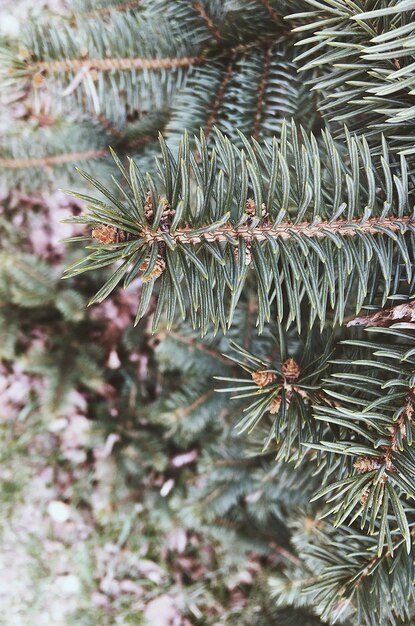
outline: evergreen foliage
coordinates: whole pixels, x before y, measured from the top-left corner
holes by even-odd
[[[226,624],[343,624],[347,626],[409,626],[414,620],[414,367],[414,284],[415,184],[414,163],[415,7],[412,0],[246,0],[165,0],[73,2],[66,13],[46,26],[29,24],[24,35],[2,52],[2,90],[13,103],[25,103],[26,115],[2,142],[0,156],[6,182],[32,191],[66,177],[85,211],[72,208],[68,223],[83,225],[67,242],[86,241],[88,256],[71,247],[65,276],[70,282],[58,284],[56,267],[25,248],[6,220],[0,224],[6,245],[0,257],[0,314],[5,337],[1,347],[5,363],[17,360],[25,370],[49,381],[45,411],[58,416],[72,390],[81,388],[94,397],[95,412],[104,425],[111,421],[104,385],[115,387],[119,470],[143,495],[149,527],[167,531],[176,526],[212,542],[217,556],[208,585],[188,584],[188,615],[199,624],[215,624],[210,612],[219,584],[252,562],[259,564],[243,608],[228,608]],[[95,322],[83,306],[123,297],[119,285],[137,292],[138,306],[130,320],[138,327],[104,332],[110,318]],[[29,310],[35,327],[48,326],[47,341],[38,348],[26,342]],[[145,482],[147,473],[160,474],[174,492],[160,496]],[[134,363],[140,348],[153,382],[141,386]],[[111,371],[107,352],[117,348],[122,366]],[[72,178],[75,164],[83,177]]]
[[[119,128],[111,123],[103,115],[93,119],[83,116],[79,118],[46,117],[43,125],[41,119],[29,124],[22,122],[3,134],[0,140],[0,163],[2,179],[6,185],[17,185],[23,191],[33,191],[33,186],[37,189],[53,189],[60,183],[79,184],[79,178],[76,173],[75,166],[82,166],[92,173],[109,178],[114,172],[113,162],[108,145],[113,146],[121,155],[139,150],[145,153],[146,148],[157,142],[157,133],[159,128],[165,124],[166,116],[161,112],[146,115]]]
[[[185,318],[187,300],[194,325],[206,332],[210,320],[224,331],[232,322],[233,314],[251,268],[256,279],[259,305],[258,322],[260,332],[271,317],[271,308],[274,302],[278,320],[296,321],[299,330],[303,319],[302,304],[310,311],[309,326],[318,318],[323,325],[329,310],[333,311],[331,323],[342,323],[348,306],[357,313],[365,303],[369,294],[383,293],[380,304],[384,305],[388,296],[412,283],[412,209],[408,196],[411,180],[405,158],[401,158],[400,169],[394,174],[390,165],[387,144],[383,145],[382,167],[376,170],[366,141],[348,136],[348,150],[344,156],[339,153],[330,134],[324,133],[321,151],[313,135],[302,134],[300,146],[296,127],[292,124],[289,133],[284,125],[281,141],[262,145],[254,141],[252,145],[241,135],[244,148],[239,150],[225,137],[217,131],[215,147],[210,154],[204,134],[200,135],[196,157],[185,134],[177,158],[172,157],[167,146],[162,141],[162,156],[158,162],[159,185],[148,173],[144,176],[134,162],[130,162],[129,174],[119,165],[130,190],[122,191],[128,204],[119,201],[98,181],[85,174],[85,178],[104,194],[111,204],[83,195],[76,196],[86,201],[90,210],[80,221],[94,225],[104,223],[113,230],[104,233],[97,229],[93,231],[99,244],[89,256],[69,271],[69,276],[118,261],[123,262],[91,302],[100,302],[124,277],[124,285],[130,284],[144,264],[143,278],[145,282],[137,315],[137,321],[145,314],[156,279],[161,276],[161,286],[154,326],[166,305],[168,321],[172,323],[177,305]],[[225,306],[228,289],[231,295],[229,305]]]
[[[312,68],[323,69],[309,83],[320,96],[319,109],[328,120],[347,125],[349,130],[364,134],[369,141],[377,141],[380,133],[391,137],[394,150],[413,153],[415,68],[414,63],[414,40],[415,32],[413,3],[409,1],[393,2],[381,4],[375,1],[356,4],[347,0],[335,3],[323,1],[318,3],[306,0],[308,10],[289,17],[295,23],[298,18],[302,23],[293,30],[304,33],[305,37],[299,44],[306,47],[297,58],[297,62],[303,61],[301,71],[307,71]]]

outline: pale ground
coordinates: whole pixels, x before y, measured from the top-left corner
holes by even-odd
[[[1,626],[45,626],[51,624],[55,626],[66,626],[66,616],[77,607],[80,588],[78,577],[71,572],[76,569],[71,551],[66,549],[63,543],[47,540],[46,536],[52,524],[45,514],[45,506],[50,497],[44,489],[38,491],[39,485],[36,478],[31,478],[22,494],[24,501],[13,508],[9,518],[1,520],[2,530],[2,551],[0,555],[0,604],[1,608],[0,621]],[[33,497],[37,490],[37,498]]]
[[[14,458],[3,461],[0,476],[0,484],[18,484],[18,493],[9,499],[9,494],[1,494],[0,527],[0,626],[68,626],[67,616],[78,607],[80,602],[81,586],[78,574],[80,554],[60,536],[70,530],[78,535],[78,539],[82,542],[83,524],[73,520],[53,521],[54,508],[50,506],[58,496],[48,484],[47,468],[40,468],[22,455],[14,454]],[[27,17],[29,9],[36,15],[45,17],[45,5],[57,12],[61,4],[60,0],[50,0],[43,2],[39,0],[0,0],[0,35],[18,35],[21,21]],[[7,119],[7,109],[0,111],[0,129]],[[13,416],[0,414],[0,422],[8,421]],[[0,447],[2,454],[7,444],[4,440]],[[66,512],[73,518],[73,511]]]

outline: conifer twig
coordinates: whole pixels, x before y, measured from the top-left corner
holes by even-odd
[[[216,41],[220,41],[222,38],[219,30],[215,24],[210,16],[209,16],[201,2],[198,0],[193,4],[194,8],[200,15],[212,33]]]
[[[210,389],[205,392],[196,398],[192,403],[185,407],[180,407],[173,412],[172,416],[177,419],[182,419],[187,416],[193,411],[206,402],[210,398],[215,394],[215,389]]]
[[[68,59],[36,62],[28,65],[28,70],[34,73],[43,72],[50,74],[54,74],[64,72],[78,71],[83,69],[100,71],[105,72],[113,71],[142,70],[150,70],[173,69],[198,65],[204,62],[205,58],[203,55],[189,57],[159,58],[137,58],[133,57],[129,58],[106,58],[84,59]]]
[[[205,133],[207,137],[211,134],[213,128],[217,120],[224,98],[227,87],[232,77],[234,70],[234,60],[232,59],[228,65],[225,73],[220,84],[214,100],[213,105],[205,126]]]
[[[36,158],[0,158],[0,167],[12,169],[39,168],[48,167],[85,160],[94,159],[108,154],[108,150],[105,148],[103,149],[54,155]]]
[[[146,70],[156,70],[184,68],[204,64],[211,60],[211,56],[207,54],[201,54],[193,56],[154,58],[136,57],[78,58],[71,58],[29,62],[24,66],[26,70],[36,76],[40,76],[44,73],[50,75],[68,72],[93,71],[100,71],[104,72],[117,71]],[[222,57],[240,55],[249,50],[269,44],[276,43],[275,37],[261,36],[256,39],[227,48],[223,48]],[[29,58],[30,54],[27,50],[25,57]],[[12,76],[14,71],[11,67],[9,72]],[[24,68],[19,66],[19,70]]]
[[[264,58],[263,68],[258,88],[257,105],[255,113],[253,130],[252,131],[252,138],[258,139],[260,133],[264,102],[272,57],[272,44],[266,48]]]
[[[169,232],[170,236],[179,243],[196,245],[204,241],[210,242],[219,241],[227,242],[231,238],[241,237],[247,240],[263,241],[270,238],[287,240],[291,239],[297,235],[301,235],[312,238],[324,238],[329,233],[347,237],[354,237],[359,232],[372,235],[380,233],[382,228],[386,228],[394,232],[399,232],[403,226],[407,226],[415,224],[412,216],[403,216],[398,218],[388,217],[381,219],[373,217],[364,221],[360,219],[346,220],[342,219],[315,223],[305,222],[297,223],[285,221],[273,227],[267,223],[254,227],[244,224],[237,227],[227,223],[212,230],[198,234],[194,234],[191,228],[187,226]],[[159,229],[153,232],[150,228],[146,227],[141,230],[140,235],[150,245],[154,242],[163,242],[167,231]]]
[[[265,9],[266,9],[270,16],[273,21],[278,22],[281,20],[281,17],[277,12],[272,6],[270,0],[261,0],[261,2]]]

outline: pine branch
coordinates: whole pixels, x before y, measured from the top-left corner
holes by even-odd
[[[369,626],[387,626],[407,621],[412,612],[414,572],[413,563],[413,548],[408,556],[400,536],[393,537],[395,550],[393,559],[386,549],[380,556],[376,555],[376,539],[364,534],[359,528],[342,526],[334,529],[310,516],[295,515],[291,520],[292,541],[297,554],[301,556],[302,564],[296,567],[290,562],[286,563],[284,575],[271,576],[270,585],[277,605],[303,606],[313,608],[324,622],[334,620],[352,625],[357,623]]]
[[[26,71],[32,75],[45,73],[49,75],[64,73],[85,71],[85,73],[94,71],[105,72],[138,70],[142,71],[147,70],[171,70],[181,68],[188,68],[206,63],[212,58],[212,54],[208,55],[203,55],[176,57],[158,58],[143,58],[131,57],[121,58],[117,57],[97,58],[84,57],[82,58],[67,58],[58,60],[54,60],[30,62],[23,66]],[[236,45],[224,53],[232,57],[237,54],[241,54],[252,48],[261,47],[264,42],[264,38],[261,38],[257,41],[250,42]]]
[[[198,37],[186,38],[175,24],[168,24],[162,19],[150,23],[140,14],[132,12],[116,12],[111,14],[111,29],[108,29],[108,20],[104,17],[86,22],[82,29],[73,28],[62,22],[50,25],[46,28],[32,26],[17,53],[7,49],[1,52],[3,70],[2,83],[4,92],[24,88],[36,112],[43,106],[45,93],[50,94],[49,105],[53,112],[69,111],[73,114],[74,104],[82,110],[97,114],[103,114],[115,124],[123,124],[132,111],[142,112],[164,107],[175,88],[182,83],[184,75],[194,64],[204,61]],[[149,81],[148,72],[153,76]]]
[[[306,0],[309,10],[290,16],[294,24],[301,23],[294,31],[305,38],[298,43],[305,49],[296,59],[302,64],[301,71],[318,68],[322,70],[309,81],[310,86],[323,95],[319,108],[324,116],[338,127],[338,133],[342,134],[342,124],[347,123],[349,130],[364,133],[374,144],[378,143],[381,133],[391,138],[390,146],[396,151],[414,152],[413,142],[415,99],[413,90],[415,85],[413,42],[415,33],[414,8],[411,2],[386,3],[382,8],[375,0],[361,3],[343,0],[335,4],[325,0],[319,3],[317,12],[314,0]],[[307,37],[311,30],[313,36]]]
[[[219,30],[212,19],[207,12],[201,1],[196,0],[193,5],[194,9],[198,12],[206,24],[208,28],[212,33],[215,39],[219,42],[222,38],[221,34]]]
[[[195,56],[193,57],[148,59],[144,58],[99,58],[77,59],[66,59],[55,61],[41,61],[27,65],[27,71],[33,74],[45,72],[50,75],[74,71],[78,72],[84,70],[87,72],[93,71],[104,72],[123,71],[138,70],[142,71],[147,70],[156,70],[186,68],[195,65],[201,64],[205,60],[203,56]]]
[[[264,451],[274,442],[277,446],[276,460],[303,460],[308,451],[303,445],[312,441],[319,442],[327,432],[322,422],[316,422],[313,416],[312,405],[335,406],[334,402],[322,389],[322,377],[327,371],[332,350],[332,338],[328,337],[320,338],[310,333],[305,341],[297,341],[296,352],[287,355],[284,346],[288,343],[288,336],[279,329],[280,357],[273,363],[264,361],[238,346],[232,345],[238,357],[230,357],[250,375],[249,379],[226,377],[215,377],[232,385],[227,388],[218,389],[219,392],[233,393],[232,399],[250,399],[250,404],[244,408],[244,417],[240,419],[236,427],[239,433],[252,432],[261,422],[265,421]]]
[[[77,152],[36,158],[18,159],[12,159],[0,158],[0,167],[13,169],[36,168],[41,168],[89,160],[101,157],[109,153],[105,148],[100,150],[93,150],[82,152]]]
[[[0,180],[21,189],[33,191],[44,189],[74,180],[74,166],[79,165],[107,177],[111,173],[117,174],[119,170],[114,165],[110,155],[109,142],[121,155],[143,147],[155,145],[157,130],[166,120],[163,114],[147,115],[125,126],[120,130],[104,117],[97,119],[84,118],[50,119],[50,126],[29,128],[23,123],[15,126],[10,133],[4,133],[0,145]]]
[[[372,335],[369,341],[348,340],[343,343],[364,351],[360,358],[339,361],[340,370],[334,374],[326,393],[340,404],[337,408],[318,407],[316,414],[317,418],[336,425],[345,431],[335,444],[323,441],[317,448],[330,453],[334,456],[345,455],[354,460],[354,471],[338,478],[335,483],[328,482],[316,497],[331,494],[330,501],[335,503],[330,512],[335,513],[335,524],[341,524],[347,518],[361,518],[361,527],[378,536],[378,555],[386,548],[393,555],[392,524],[396,524],[405,541],[409,553],[412,542],[406,509],[415,496],[415,484],[413,478],[415,456],[412,447],[414,427],[414,390],[413,379],[414,359],[413,334],[398,327],[387,329],[369,329]],[[387,343],[378,343],[379,331],[384,334]]]
[[[340,154],[329,134],[324,134],[324,146],[320,155],[314,136],[302,135],[302,146],[297,141],[297,131],[294,127],[288,134],[284,127],[280,144],[251,144],[242,136],[242,152],[217,131],[215,149],[209,155],[203,133],[198,143],[200,156],[193,158],[187,136],[182,140],[177,161],[163,143],[159,171],[162,184],[157,187],[150,175],[143,176],[134,163],[130,162],[130,174],[121,169],[130,188],[124,205],[99,183],[86,175],[87,180],[107,196],[109,204],[80,195],[89,205],[90,212],[81,218],[82,223],[105,225],[104,230],[94,229],[95,244],[93,253],[66,273],[70,276],[119,261],[123,264],[92,301],[101,301],[124,278],[127,285],[141,271],[145,284],[137,320],[145,314],[156,277],[161,277],[161,289],[154,322],[156,326],[166,302],[169,322],[173,321],[176,303],[184,316],[189,308],[193,324],[206,333],[211,318],[225,330],[230,323],[248,275],[252,272],[257,281],[259,306],[258,319],[260,330],[271,317],[271,306],[275,304],[277,317],[301,323],[301,303],[310,306],[310,325],[317,316],[322,323],[328,318],[329,306],[334,311],[332,323],[342,322],[347,306],[359,311],[369,293],[382,291],[384,303],[393,286],[412,281],[412,234],[414,227],[410,204],[414,191],[410,188],[405,161],[402,156],[400,169],[392,174],[385,144],[382,170],[376,169],[368,154],[366,143],[348,137],[348,155]],[[320,178],[321,167],[329,168],[324,180]],[[346,294],[356,294],[348,305]],[[231,296],[227,305],[225,295]]]
[[[297,75],[298,68],[293,61],[292,49],[287,39],[277,43],[275,39],[260,46],[242,50],[240,54],[233,54],[228,61],[219,59],[196,68],[188,78],[186,84],[174,97],[172,103],[172,117],[165,131],[171,143],[179,140],[184,128],[190,133],[198,133],[202,126],[208,137],[214,125],[240,146],[240,142],[236,128],[247,135],[253,134],[256,139],[280,135],[283,118],[292,118],[307,129],[312,128],[315,121],[314,97],[305,86],[305,77]]]
[[[252,132],[252,137],[257,140],[259,138],[262,118],[264,103],[264,98],[267,88],[267,84],[269,76],[270,68],[272,57],[272,48],[270,45],[265,51],[264,58],[264,62],[261,76],[258,87],[258,96],[256,110],[255,112],[254,125]]]

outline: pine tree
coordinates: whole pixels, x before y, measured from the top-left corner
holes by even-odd
[[[414,252],[415,6],[413,0],[318,0],[202,0],[143,0],[139,3],[74,2],[71,10],[47,26],[29,26],[27,34],[2,54],[4,91],[24,99],[31,116],[51,115],[52,130],[37,122],[31,131],[43,135],[44,154],[30,152],[33,140],[17,129],[14,144],[6,140],[0,163],[21,186],[40,168],[43,185],[49,169],[80,163],[85,188],[72,192],[87,208],[69,221],[85,225],[80,240],[88,239],[88,255],[77,259],[64,274],[74,287],[53,298],[45,285],[32,296],[16,267],[11,281],[6,260],[4,288],[8,305],[37,306],[37,297],[64,312],[65,298],[77,303],[76,287],[86,271],[104,281],[89,303],[103,302],[117,287],[140,283],[135,321],[140,330],[146,318],[158,344],[154,352],[163,389],[146,409],[153,435],[137,444],[157,449],[153,433],[167,437],[179,451],[195,446],[204,454],[198,468],[200,481],[186,496],[186,521],[180,520],[183,500],[173,501],[169,513],[193,530],[213,537],[223,551],[224,567],[233,571],[254,552],[268,560],[263,580],[257,580],[258,611],[254,600],[242,615],[229,615],[229,623],[252,623],[258,613],[265,623],[340,623],[373,626],[413,623],[415,456],[413,450],[415,397],[414,366]],[[110,135],[114,164],[110,165],[106,146]]]

